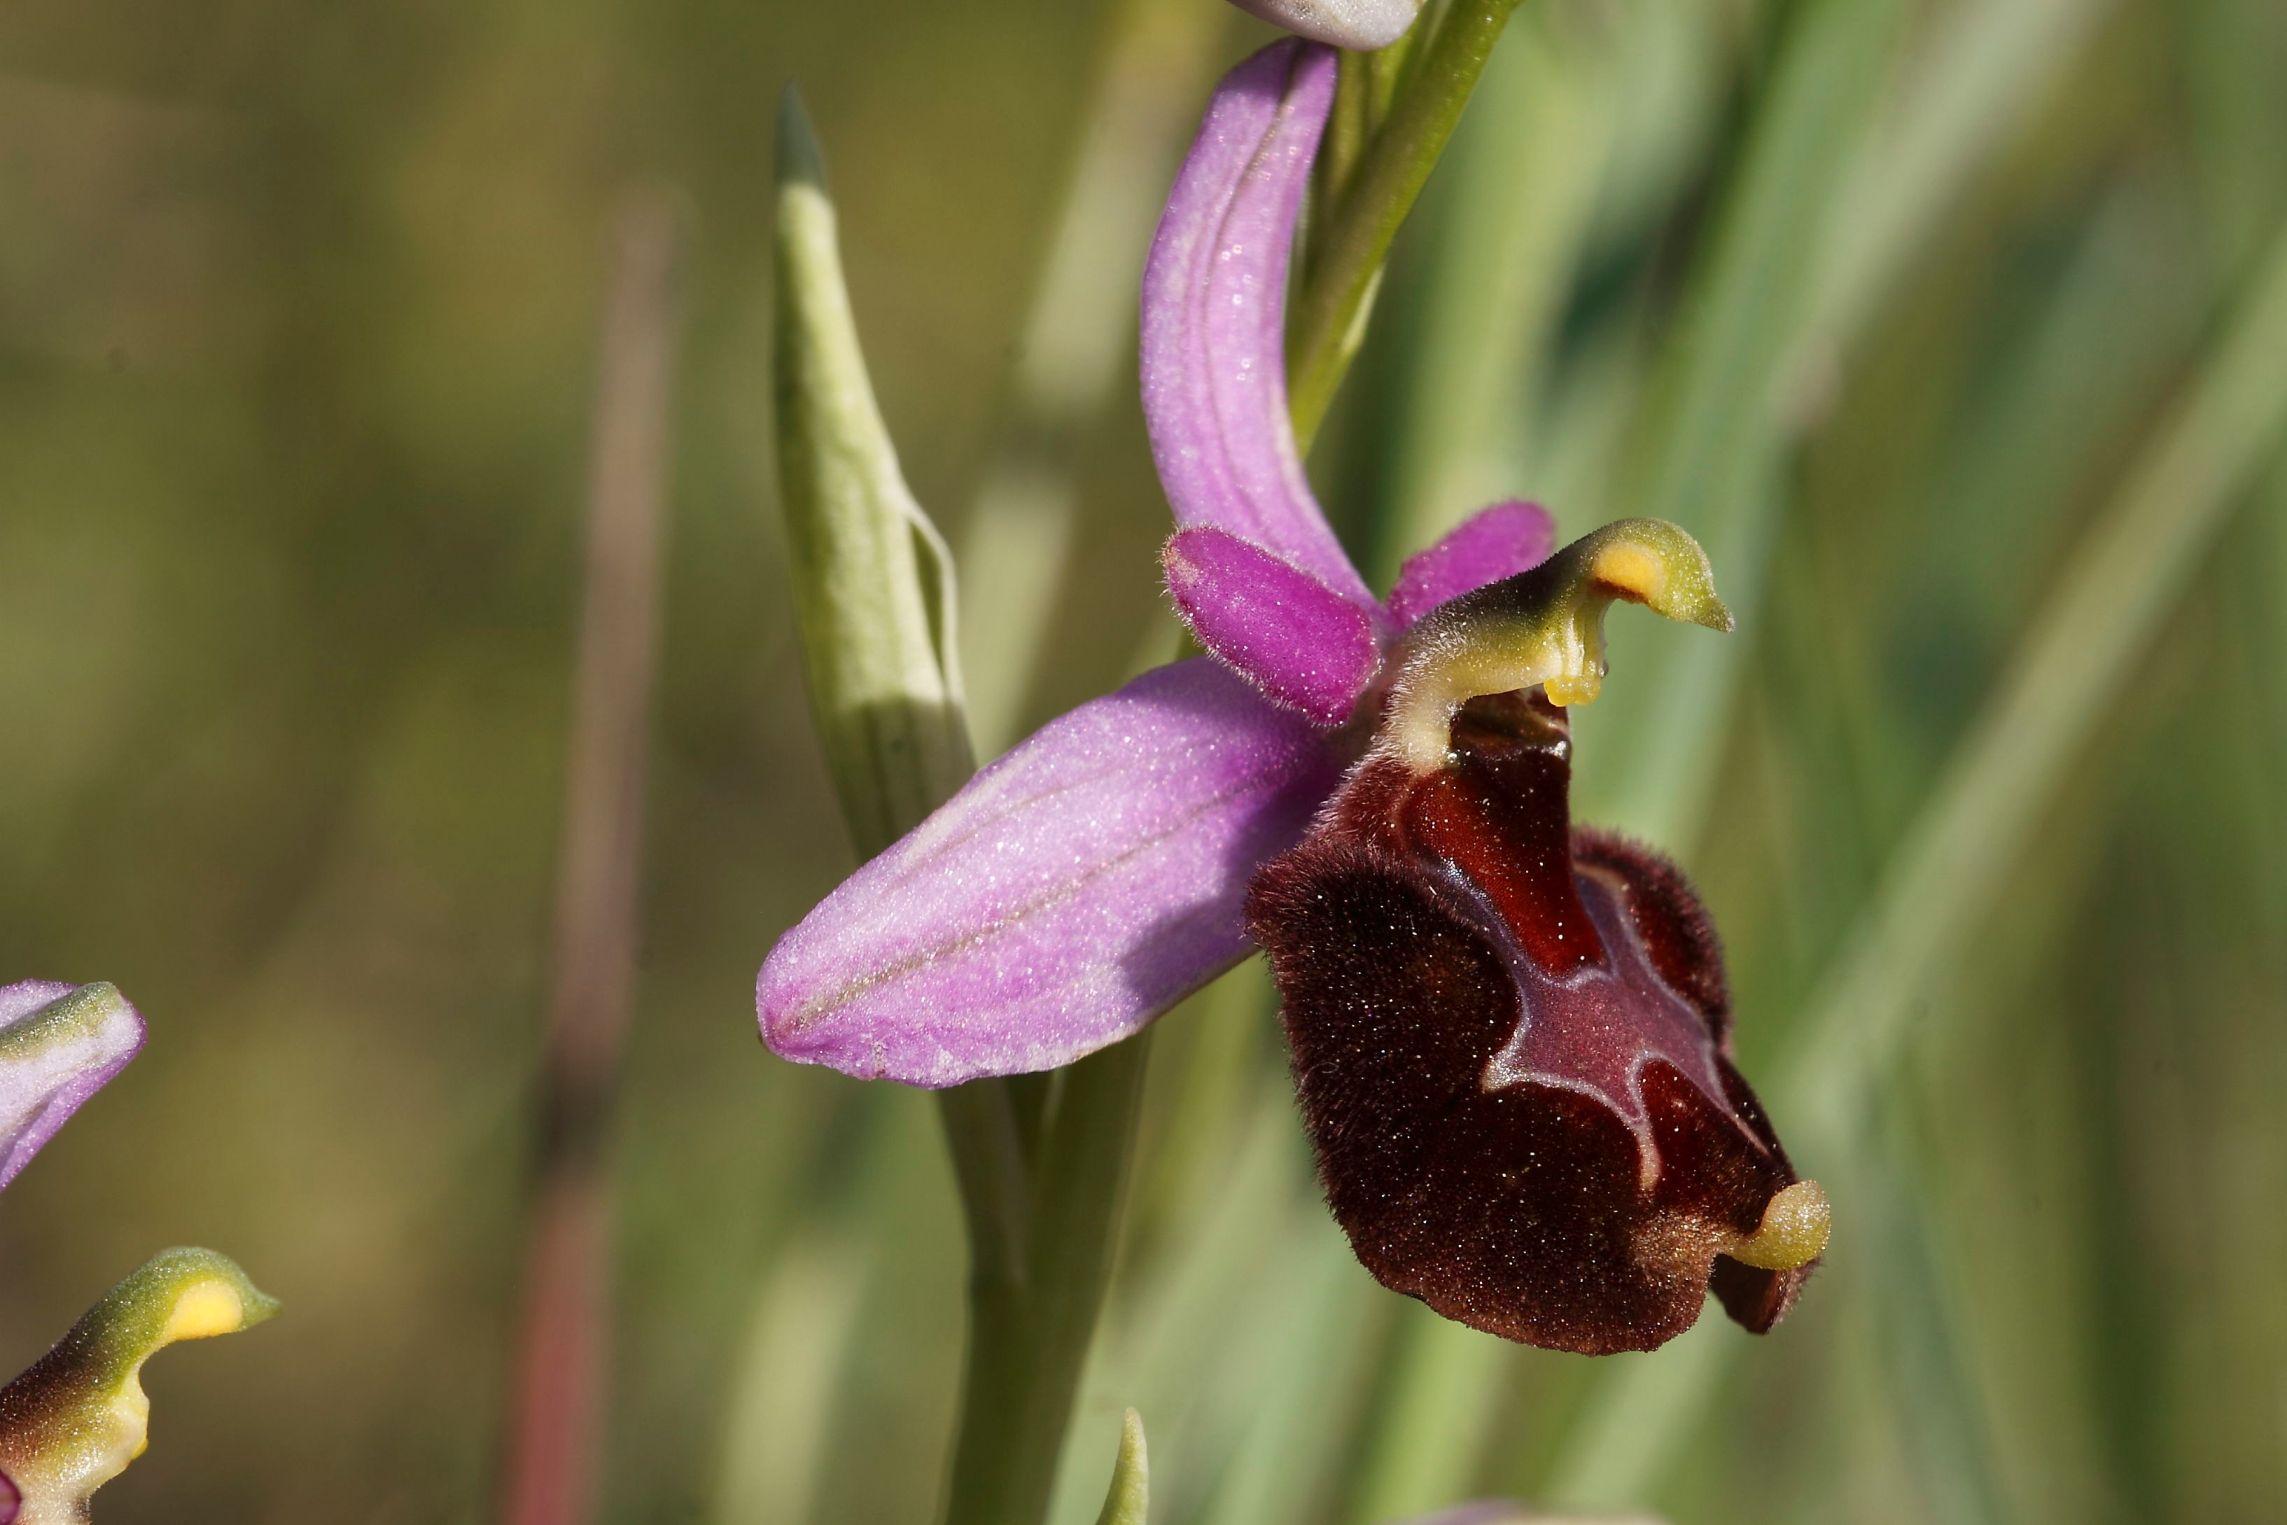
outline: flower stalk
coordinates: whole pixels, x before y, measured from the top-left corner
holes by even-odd
[[[873,859],[967,782],[974,769],[953,642],[955,614],[950,559],[941,538],[906,486],[868,379],[840,263],[822,156],[797,96],[788,92],[779,121],[777,208],[777,440],[810,698],[855,847]],[[971,1249],[968,1349],[944,1517],[952,1525],[1018,1525],[1044,1517],[1070,1410],[1110,1266],[1146,1054],[1142,1040],[1115,1045],[1048,1078],[990,1076],[940,1090],[941,1115],[963,1202]]]
[[[502,1516],[513,1525],[575,1525],[595,1512],[597,1462],[609,1391],[610,1245],[615,1214],[606,1147],[633,996],[646,746],[657,640],[659,579],[667,492],[670,395],[677,346],[682,235],[675,210],[663,195],[651,192],[632,201],[620,220],[597,392],[589,474],[585,579],[555,921],[554,964],[545,1042],[541,1144],[535,1165],[503,1483]]]
[[[1522,0],[1459,0],[1442,17],[1433,35],[1401,43],[1415,55],[1378,72],[1403,78],[1390,94],[1387,114],[1356,154],[1355,164],[1343,178],[1344,189],[1313,230],[1290,325],[1289,366],[1290,405],[1299,449],[1306,453],[1364,336],[1365,322],[1390,247],[1452,135],[1498,38]]]

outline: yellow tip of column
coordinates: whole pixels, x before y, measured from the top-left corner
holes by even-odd
[[[1831,1212],[1825,1193],[1816,1181],[1801,1180],[1777,1193],[1767,1205],[1760,1227],[1727,1252],[1734,1259],[1755,1268],[1777,1271],[1795,1270],[1822,1255],[1831,1235]]]

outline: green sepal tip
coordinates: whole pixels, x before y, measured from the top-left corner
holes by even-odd
[[[209,1249],[177,1248],[160,1252],[101,1298],[48,1353],[0,1391],[0,1468],[22,1497],[14,1525],[73,1525],[88,1518],[89,1497],[143,1452],[148,1442],[149,1401],[139,1379],[148,1357],[171,1343],[237,1332],[275,1316],[280,1304],[259,1290],[235,1262]]]

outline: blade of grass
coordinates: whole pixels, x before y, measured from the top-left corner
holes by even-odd
[[[2201,559],[2287,426],[2287,239],[2281,239],[2216,345],[2210,362],[2092,531],[2076,548],[2019,653],[1922,814],[1923,823],[1887,876],[1861,936],[1810,1010],[1809,1046],[1790,1069],[1783,1092],[1796,1112],[1839,1132],[1870,1073],[1888,1061],[1902,1039],[1921,971],[1935,968],[1974,931],[1983,913],[1964,885],[1990,894],[2039,823],[2038,806],[2099,727],[2108,695],[2122,684],[2187,591]]]
[[[1096,1525],[1146,1525],[1148,1506],[1148,1463],[1144,1429],[1139,1413],[1131,1407],[1123,1415],[1121,1438],[1113,1473]]]
[[[1241,1426],[1228,1470],[1202,1520],[1205,1525],[1288,1525],[1315,1517],[1311,1511],[1334,1472],[1366,1386],[1373,1343],[1357,1335],[1375,1317],[1379,1291],[1347,1255],[1309,1255],[1299,1281],[1286,1284],[1273,1315],[1280,1323],[1263,1365],[1263,1390],[1249,1422]]]
[[[1079,457],[1083,440],[1117,391],[1132,352],[1136,292],[1152,226],[1226,19],[1215,7],[1172,0],[1121,0],[1108,23],[1110,34],[1020,345],[998,449],[979,488],[959,556],[965,586],[991,594],[993,618],[966,623],[962,633],[971,725],[983,755],[996,755],[1015,739],[1041,661],[1056,645],[1046,638],[1076,537]]]
[[[788,1525],[814,1517],[838,1381],[847,1364],[866,1286],[865,1266],[855,1247],[823,1231],[794,1242],[775,1263],[756,1298],[726,1404],[728,1417],[712,1518],[716,1525]]]
[[[670,402],[680,326],[682,235],[675,208],[662,192],[633,199],[619,220],[594,413],[585,568],[554,934],[554,961],[541,1092],[543,1135],[536,1171],[501,1511],[511,1525],[575,1525],[597,1513],[598,1457],[605,1433],[611,1320],[610,1251],[615,1216],[607,1135],[616,1099],[634,988],[644,791],[670,451]]]
[[[1515,1370],[1515,1347],[1417,1308],[1402,1309],[1391,1358],[1382,1376],[1379,1412],[1363,1441],[1368,1450],[1340,1517],[1359,1525],[1409,1518],[1452,1503],[1475,1490],[1475,1470],[1490,1441],[1501,1412],[1498,1392],[1503,1376]]]
[[[1945,969],[1977,931],[2043,815],[2041,809],[2086,747],[2188,585],[2229,512],[2287,430],[2287,238],[2281,238],[2196,379],[2089,534],[2078,544],[1977,723],[1962,740],[1848,946],[1806,1010],[1798,1039],[1769,1094],[1808,1164],[1849,1155],[1854,1115],[1901,1045],[1930,971]],[[1655,1488],[1744,1340],[1705,1330],[1671,1345],[1656,1362],[1616,1367],[1592,1398],[1549,1494],[1565,1504],[1603,1505],[1640,1499]]]
[[[1624,492],[1627,513],[1673,520],[1697,535],[1718,571],[1724,596],[1744,625],[1753,627],[1783,496],[1769,491],[1784,435],[1783,384],[1796,338],[1810,313],[1813,277],[1885,70],[1899,15],[1897,0],[1813,0],[1794,8],[1701,277],[1687,295],[1682,330],[1656,383],[1637,472]],[[1611,666],[1630,676],[1583,716],[1583,756],[1604,759],[1582,775],[1592,806],[1583,812],[1669,844],[1701,818],[1723,712],[1746,642],[1675,640],[1638,622],[1614,623]]]
[[[1417,62],[1389,114],[1361,153],[1342,200],[1310,229],[1302,283],[1289,315],[1289,393],[1298,446],[1305,456],[1362,337],[1371,300],[1390,247],[1451,136],[1497,40],[1521,0],[1458,0],[1439,21],[1434,35],[1415,45]]]
[[[1396,440],[1390,507],[1368,568],[1386,583],[1402,559],[1484,504],[1516,494],[1510,442],[1533,407],[1533,382],[1579,258],[1613,122],[1604,94],[1611,72],[1602,53],[1569,34],[1553,38],[1549,12],[1535,12],[1510,30],[1491,57],[1478,110],[1456,135],[1446,184],[1432,192],[1439,221],[1417,281],[1418,306],[1407,332],[1410,377]]]
[[[1212,1435],[1224,1426],[1207,1416],[1218,1399],[1252,1390],[1256,1331],[1271,1320],[1284,1293],[1261,1269],[1279,1262],[1285,1242],[1317,1208],[1298,1189],[1305,1169],[1287,1085],[1280,1076],[1253,1091],[1250,1111],[1210,1195],[1172,1229],[1178,1236],[1152,1264],[1137,1267],[1128,1280],[1131,1290],[1100,1343],[1086,1383],[1091,1413],[1108,1414],[1124,1399],[1150,1412],[1162,1465],[1161,1513],[1172,1518],[1185,1517],[1184,1501],[1205,1494],[1214,1471]],[[1091,1446],[1070,1452],[1055,1518],[1076,1517],[1090,1490],[1075,1476],[1099,1451]]]
[[[1806,352],[1846,345],[1863,331],[1875,310],[1906,275],[1914,260],[2016,123],[2038,106],[2118,0],[1982,0],[1950,9],[1938,34],[1909,69],[1868,148],[1869,172],[1852,177],[1818,286],[1814,312],[1805,332]],[[1796,360],[1797,370],[1824,363],[1814,352]]]
[[[1909,1135],[1893,1105],[1884,1105],[1865,1134],[1866,1167],[1854,1173],[1853,1198],[1863,1193],[1868,1244],[1858,1257],[1862,1271],[1875,1285],[1868,1306],[1893,1397],[1889,1419],[1910,1457],[1926,1517],[1967,1525],[1988,1525],[2012,1517],[2000,1493],[1984,1405],[1965,1363],[1960,1319],[1933,1242],[1936,1234],[1915,1151],[1924,1142]]]
[[[2017,125],[2068,67],[2115,0],[2006,0],[1958,7],[1894,96],[1895,105],[1872,131],[1855,167],[1835,185],[1842,208],[1807,274],[1810,303],[1792,302],[1788,324],[1761,333],[1779,345],[1775,391],[1722,396],[1729,380],[1753,381],[1756,371],[1710,369],[1701,392],[1711,411],[1685,408],[1678,420],[1698,414],[1717,450],[1677,452],[1684,473],[1654,474],[1674,491],[1700,490],[1719,516],[1703,529],[1687,518],[1724,572],[1726,596],[1736,610],[1752,607],[1764,573],[1779,499],[1749,486],[1772,469],[1746,457],[1778,447],[1719,414],[1724,405],[1757,407],[1766,429],[1798,426],[1788,413],[1809,396],[1911,268],[1912,258],[1992,157],[1992,146]],[[1612,728],[1614,750],[1637,761],[1612,792],[1610,815],[1655,840],[1680,841],[1680,832],[1703,817],[1717,751],[1702,722],[1722,707],[1737,679],[1740,643],[1688,643],[1649,655],[1663,666],[1662,682],[1617,689],[1611,713],[1588,719],[1591,738],[1600,723]],[[1663,734],[1679,720],[1693,745],[1644,746],[1654,715]],[[1618,666],[1638,639],[1620,632]],[[1773,272],[1768,256],[1757,256],[1749,271]],[[1677,515],[1631,502],[1628,511]],[[1738,507],[1724,516],[1725,492]],[[1872,79],[1857,84],[1873,99]]]

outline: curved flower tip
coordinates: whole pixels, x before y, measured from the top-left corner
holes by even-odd
[[[1232,0],[1241,10],[1307,38],[1344,48],[1364,50],[1378,49],[1398,39],[1412,24],[1422,7],[1422,0]]]
[[[1633,519],[1613,522],[1584,536],[1529,570],[1437,605],[1408,630],[1391,657],[1396,670],[1380,745],[1417,772],[1433,771],[1446,759],[1448,730],[1460,706],[1471,698],[1538,688],[1552,704],[1575,707],[1597,698],[1606,669],[1603,621],[1612,602],[1639,603],[1668,618],[1729,632],[1733,617],[1715,591],[1707,556],[1691,535],[1665,520]]]
[[[1282,40],[1241,63],[1219,84],[1169,198],[1145,266],[1140,315],[1141,394],[1155,462],[1179,526],[1215,527],[1275,554],[1367,612],[1376,605],[1340,546],[1310,489],[1298,456],[1287,411],[1283,321],[1289,257],[1298,214],[1333,97],[1336,55],[1324,48]]]
[[[1339,777],[1341,763],[1306,720],[1265,705],[1242,681],[1206,659],[1159,669],[1058,719],[983,771],[925,823],[861,869],[780,941],[761,970],[756,999],[764,1039],[780,1056],[930,1088],[1061,1065],[1131,1033],[1248,952],[1241,907],[1254,866],[1295,843]]]
[[[0,1391],[0,1471],[20,1496],[15,1525],[60,1525],[85,1520],[89,1496],[141,1454],[147,1443],[149,1404],[139,1372],[150,1355],[172,1343],[236,1332],[275,1316],[279,1304],[258,1290],[234,1262],[208,1249],[180,1248],[161,1252],[107,1294],[40,1360]]]
[[[144,1042],[145,1026],[136,1010],[109,984],[74,985],[50,981],[27,981],[0,987],[0,1187],[5,1187],[74,1112],[127,1064]]]

